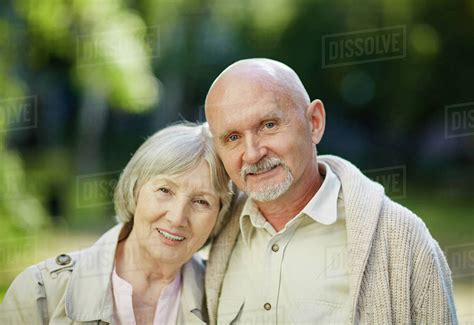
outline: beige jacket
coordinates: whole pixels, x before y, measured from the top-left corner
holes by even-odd
[[[319,156],[319,160],[327,163],[339,178],[341,183],[346,211],[347,246],[351,307],[351,324],[450,324],[457,323],[455,307],[453,301],[450,271],[445,258],[438,244],[431,236],[422,220],[405,208],[394,202],[385,196],[383,187],[367,178],[351,163],[335,156]],[[240,233],[239,222],[240,213],[246,198],[241,196],[234,207],[233,216],[212,245],[206,271],[205,284],[210,324],[216,324],[219,299],[224,277],[232,250]],[[308,258],[311,258],[311,248],[308,246]],[[236,318],[240,310],[235,310]]]
[[[0,324],[105,324],[112,323],[113,305],[113,296],[111,284],[111,276],[113,269],[116,247],[123,225],[119,224],[107,232],[90,248],[77,252],[52,258],[30,267],[19,275],[13,282],[6,294],[0,309]],[[204,324],[205,309],[203,305],[204,290],[203,285],[204,267],[199,257],[194,257],[183,266],[182,273],[183,277],[180,310],[178,316],[178,324]]]

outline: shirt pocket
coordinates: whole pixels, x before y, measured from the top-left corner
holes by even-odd
[[[342,303],[319,300],[297,300],[295,306],[294,304],[288,314],[288,320],[293,324],[346,324],[349,320],[346,306]]]
[[[245,301],[244,299],[220,299],[219,303],[218,312],[218,316],[217,323],[224,325],[233,324],[237,324],[241,315],[243,307],[244,307]]]

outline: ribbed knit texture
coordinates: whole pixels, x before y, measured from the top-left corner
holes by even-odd
[[[350,296],[353,308],[351,312],[351,324],[458,324],[453,299],[450,271],[445,258],[438,244],[431,236],[422,220],[407,209],[387,198],[381,185],[370,180],[348,161],[335,156],[318,156],[318,159],[328,164],[341,181],[346,211],[346,218]],[[229,221],[212,245],[206,272],[205,284],[210,323],[216,325],[219,295],[231,253],[240,232],[238,219],[246,197],[241,194],[234,204]]]

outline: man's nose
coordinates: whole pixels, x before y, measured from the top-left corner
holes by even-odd
[[[260,141],[260,140],[255,137],[251,136],[245,138],[245,150],[243,156],[243,161],[248,164],[254,164],[258,162],[261,158],[265,156],[267,152],[266,148]]]
[[[184,200],[179,200],[173,204],[167,214],[166,217],[171,226],[175,227],[179,227],[186,226],[188,223],[189,211],[187,202],[184,202]]]

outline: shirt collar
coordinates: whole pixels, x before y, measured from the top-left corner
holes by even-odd
[[[240,228],[242,233],[243,239],[245,244],[248,245],[251,236],[255,228],[263,228],[266,221],[263,216],[255,205],[252,199],[248,198],[246,201],[240,216]]]
[[[339,179],[325,162],[319,162],[318,165],[320,173],[325,176],[321,187],[303,209],[296,217],[305,214],[313,220],[324,225],[330,225],[337,221],[337,202],[340,194],[341,184]],[[265,228],[271,233],[273,229],[267,229],[269,224],[257,208],[252,199],[248,198],[246,201],[240,216],[240,228],[244,243],[248,246],[253,231],[258,228]]]
[[[306,205],[301,212],[307,215],[315,221],[325,225],[333,224],[337,219],[337,202],[341,187],[341,182],[328,165],[323,162],[318,163],[320,173],[325,176],[324,180],[320,188],[310,201]]]

